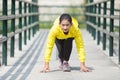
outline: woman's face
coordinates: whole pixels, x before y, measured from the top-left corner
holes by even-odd
[[[63,19],[60,24],[60,26],[64,33],[68,32],[71,26],[71,24],[67,19]]]

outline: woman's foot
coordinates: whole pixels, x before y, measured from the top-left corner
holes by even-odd
[[[70,66],[69,65],[68,61],[64,61],[63,64],[63,71],[66,72],[70,72],[71,70]]]
[[[63,70],[63,64],[60,64],[59,68],[61,69],[59,70]]]

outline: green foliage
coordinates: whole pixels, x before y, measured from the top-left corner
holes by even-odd
[[[46,29],[50,29],[52,26],[52,22],[40,22],[39,25],[40,28]]]
[[[82,29],[86,27],[85,23],[79,23],[79,28],[83,28]]]
[[[119,32],[119,27],[115,27],[114,30],[115,32]]]

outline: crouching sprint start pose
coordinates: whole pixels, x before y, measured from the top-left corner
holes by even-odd
[[[52,49],[54,45],[55,42],[59,53],[60,64],[59,68],[63,70],[64,71],[71,71],[68,61],[69,61],[70,56],[72,48],[72,43],[74,39],[75,41],[78,53],[78,57],[80,61],[80,71],[88,72],[92,71],[86,67],[85,62],[85,53],[84,46],[81,33],[78,27],[78,21],[74,18],[72,17],[68,14],[65,13],[63,14],[55,20],[54,24],[49,33],[46,47],[45,56],[45,63],[43,69],[39,72],[43,72],[50,71],[49,63],[52,51]]]

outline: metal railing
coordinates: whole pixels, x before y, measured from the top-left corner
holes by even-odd
[[[37,3],[39,1],[37,0],[32,0],[32,2],[27,1],[23,0],[11,0],[11,9],[9,10],[8,9],[9,6],[7,5],[9,1],[10,0],[3,0],[2,3],[2,15],[0,16],[0,20],[2,23],[2,34],[0,38],[0,44],[2,44],[2,65],[7,65],[7,48],[8,44],[7,43],[9,38],[10,40],[10,56],[13,57],[14,57],[15,40],[15,35],[19,34],[18,35],[18,41],[19,39],[18,44],[19,50],[22,50],[22,41],[24,38],[24,44],[27,45],[27,39],[31,40],[31,31],[32,33],[33,38],[36,32],[39,28],[39,15],[38,11],[39,7]],[[12,26],[10,27],[10,31],[8,34],[8,26]],[[10,11],[11,11],[11,14],[8,15],[8,11]],[[11,25],[8,24],[8,19],[11,23]],[[18,27],[16,30],[16,25],[18,22]],[[16,9],[18,10],[18,14],[16,14]],[[17,1],[18,5],[16,5],[16,3]],[[21,36],[23,35],[24,37]]]
[[[97,43],[99,46],[100,42],[102,42],[102,46],[103,50],[106,50],[107,46],[107,42],[108,42],[109,56],[113,56],[115,52],[119,54],[117,54],[118,56],[118,62],[120,65],[120,5],[116,10],[115,5],[115,0],[103,0],[99,2],[93,2],[93,0],[89,0],[88,4],[86,4],[86,14],[85,12],[86,17],[86,21],[87,29],[92,35],[95,41],[95,39],[97,39]],[[114,49],[117,47],[118,47],[118,49]]]

